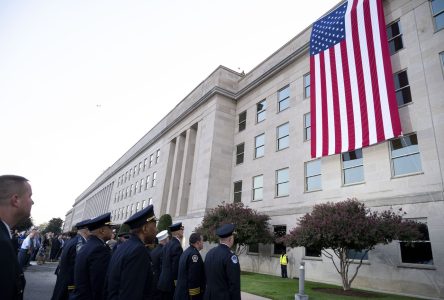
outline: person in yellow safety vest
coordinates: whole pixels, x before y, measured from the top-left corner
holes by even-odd
[[[287,273],[288,256],[287,255],[285,250],[283,250],[281,256],[280,256],[281,274],[282,278],[288,278]]]

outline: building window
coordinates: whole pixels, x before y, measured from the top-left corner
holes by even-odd
[[[305,191],[307,192],[321,190],[321,161],[320,159],[308,162],[305,163]]]
[[[151,153],[150,158],[149,167],[151,168],[153,164],[154,159],[154,155],[152,154]]]
[[[356,260],[368,260],[368,250],[364,250],[358,251],[353,249],[349,249],[346,253],[346,257],[347,259]]]
[[[362,149],[358,149],[356,150],[344,153],[341,155],[342,161],[342,172],[343,184],[345,185],[363,182],[364,180],[364,173],[363,160]]]
[[[129,192],[129,187],[127,187],[125,191],[125,200],[128,196]]]
[[[129,192],[129,197],[133,196],[132,195],[132,191],[133,191],[134,184],[131,184],[131,186]]]
[[[119,193],[118,199],[119,201],[122,200],[122,190],[120,190]]]
[[[442,67],[444,68],[444,52],[441,52],[440,55]]]
[[[265,99],[256,104],[257,108],[256,117],[256,122],[258,123],[264,121],[266,116],[266,101]]]
[[[145,171],[147,167],[148,161],[147,157],[146,159],[145,157],[144,162],[143,171]]]
[[[303,123],[304,121],[303,127],[304,141],[307,141],[311,139],[311,114],[309,113],[307,113],[303,115]]]
[[[234,190],[233,195],[234,203],[241,202],[242,194],[242,181],[236,181],[238,182],[234,182]]]
[[[308,73],[303,76],[304,99],[305,98],[309,98],[310,96],[310,73]]]
[[[142,205],[142,209],[146,208],[147,206],[147,200],[143,200]]]
[[[146,191],[148,189],[150,180],[150,176],[149,174],[146,178],[145,189]]]
[[[417,241],[409,242],[400,242],[401,258],[402,263],[423,264],[432,265],[434,264],[433,259],[431,244],[429,236],[428,228],[426,220],[417,220],[419,223],[418,228],[422,235],[422,239]]]
[[[241,113],[240,112],[239,117],[238,128],[239,132],[242,131],[246,128],[246,123],[247,111],[245,111]]]
[[[139,168],[137,173],[139,174],[142,169],[142,162],[139,163]]]
[[[153,200],[154,199],[150,198],[148,200],[149,205],[153,205]]]
[[[396,98],[399,107],[412,101],[409,83],[408,79],[407,72],[406,70],[399,72],[394,75],[394,79]]]
[[[236,165],[240,164],[244,162],[244,143],[242,143],[236,146]]]
[[[258,176],[253,177],[253,201],[263,200],[263,175],[260,175]]]
[[[313,248],[309,247],[305,247],[305,256],[308,257],[316,257],[320,258],[321,256],[321,250],[320,250]]]
[[[126,183],[128,175],[128,170],[125,174],[125,180],[124,180]]]
[[[287,86],[278,91],[278,112],[280,112],[288,108],[289,106],[289,97],[290,99],[289,90],[289,86]]]
[[[387,26],[387,33],[389,46],[390,54],[392,55],[403,48],[402,34],[400,29],[399,20],[394,22]]]
[[[139,188],[139,194],[142,190],[143,185],[144,187],[144,180],[142,177]]]
[[[251,244],[248,244],[248,254],[258,254],[259,252],[259,243],[255,243]]]
[[[134,195],[135,194],[136,194],[139,188],[139,182],[137,181],[135,185]]]
[[[289,168],[284,168],[286,169],[281,169],[276,171],[276,196],[279,197],[285,196],[289,195]]]
[[[435,25],[435,29],[436,31],[440,30],[444,28],[444,1],[442,0],[431,0],[432,13],[434,20]]]
[[[422,169],[419,150],[417,136],[416,134],[412,134],[390,141],[391,150],[391,154],[392,176],[398,176],[408,174],[417,173],[422,171]]]
[[[277,128],[277,149],[278,151],[289,147],[289,122],[278,127]]]
[[[265,138],[265,134],[261,134],[261,135],[255,137],[255,158],[258,158],[264,156],[264,150]]]
[[[286,235],[286,225],[277,225],[275,226],[274,227],[274,236],[275,240],[274,245],[274,250],[273,254],[278,255],[282,254],[282,253],[286,252],[286,246],[282,243],[277,243],[276,240]]]
[[[150,186],[155,187],[156,186],[156,182],[157,172],[154,172],[153,174],[152,185]]]
[[[138,201],[136,204],[136,212],[138,212],[140,208],[139,204],[140,206],[140,204]]]
[[[159,148],[156,152],[156,165],[159,161],[160,155],[160,150]]]

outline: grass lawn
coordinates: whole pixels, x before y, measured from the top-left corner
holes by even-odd
[[[298,279],[284,279],[280,277],[268,275],[246,272],[242,272],[241,277],[241,287],[242,291],[260,296],[277,300],[294,300],[294,296],[298,289]],[[340,295],[335,295],[329,290],[323,291],[315,290],[319,288],[333,289],[334,291],[338,290],[342,290],[342,287],[320,283],[305,281],[305,294],[308,295],[310,300],[326,299],[333,300],[374,299],[391,299],[401,300],[414,299],[415,298],[370,292],[352,289],[357,294],[363,294],[358,296]]]

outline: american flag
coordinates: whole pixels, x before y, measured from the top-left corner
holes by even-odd
[[[311,157],[315,158],[354,150],[401,135],[401,127],[395,93],[382,4],[382,0],[350,0],[313,24],[310,43],[310,81],[311,115]]]

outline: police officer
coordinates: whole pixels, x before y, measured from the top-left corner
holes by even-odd
[[[106,243],[112,236],[113,232],[110,213],[106,213],[89,221],[86,225],[90,233],[87,243],[82,247],[78,253],[75,261],[74,280],[75,290],[70,296],[70,300],[79,300],[83,299],[100,300],[105,299],[104,288],[106,272],[111,255],[110,250]]]
[[[53,293],[51,300],[65,300],[69,299],[69,295],[74,289],[74,272],[75,262],[76,256],[79,251],[86,243],[87,239],[89,235],[89,231],[85,225],[91,220],[87,219],[77,223],[75,226],[77,230],[77,235],[70,239],[65,245],[62,251],[60,261],[56,271],[57,278]]]
[[[172,238],[170,242],[164,247],[162,258],[162,268],[157,288],[162,291],[162,299],[167,300],[173,299],[177,278],[178,273],[179,261],[181,255],[183,251],[181,244],[181,240],[183,236],[184,227],[183,227],[181,222],[169,226],[169,231],[171,232]]]
[[[203,249],[203,240],[201,235],[197,233],[192,233],[189,239],[190,246],[184,251],[180,258],[177,283],[174,296],[174,300],[203,299],[203,295],[205,287],[205,273],[203,261],[199,251]]]
[[[133,215],[125,222],[130,228],[130,238],[124,243],[119,246],[113,254],[108,270],[107,291],[107,300],[136,300],[149,299],[152,293],[152,277],[151,260],[148,249],[143,245],[153,242],[157,231],[156,226],[156,218],[154,212],[153,205],[149,206]]]
[[[153,278],[153,293],[152,297],[154,300],[158,300],[162,299],[162,295],[161,291],[157,289],[157,285],[161,271],[162,261],[163,247],[168,243],[169,239],[168,230],[164,230],[156,235],[156,239],[158,243],[155,249],[153,249],[150,253],[151,258],[152,262],[153,272],[154,277]]]
[[[240,285],[240,267],[238,258],[230,249],[234,243],[234,237],[233,233],[235,228],[234,224],[227,224],[217,228],[216,233],[220,240],[218,246],[212,249],[207,253],[205,261],[205,273],[207,276],[207,282],[204,297],[204,299],[216,300],[220,299],[241,300]]]

